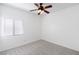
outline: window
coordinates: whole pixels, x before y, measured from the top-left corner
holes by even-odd
[[[8,18],[2,18],[2,36],[15,35],[23,34],[23,27],[22,20],[16,20]]]

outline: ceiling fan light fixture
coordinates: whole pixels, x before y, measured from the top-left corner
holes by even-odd
[[[44,11],[42,10],[38,10],[38,14],[41,15],[39,14],[43,14]]]
[[[37,12],[39,13],[43,10],[39,10]]]
[[[40,14],[43,14],[44,10],[43,12],[42,10]]]

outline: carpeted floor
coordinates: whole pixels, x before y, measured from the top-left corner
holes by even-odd
[[[79,55],[79,52],[66,48],[52,43],[42,40],[38,40],[38,41],[32,43],[26,44],[26,45],[15,48],[4,51],[0,52],[0,55]]]

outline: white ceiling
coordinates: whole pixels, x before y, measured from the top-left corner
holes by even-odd
[[[20,9],[27,11],[29,11],[33,9],[34,9],[38,8],[32,3],[8,3],[4,4],[7,5],[19,8]],[[53,5],[53,8],[48,9],[51,13],[51,10],[54,10],[55,12],[60,10],[64,10],[63,9],[71,7],[75,5],[79,5],[79,3],[50,3],[51,4]],[[49,5],[49,3],[48,3],[43,4],[45,5]],[[31,13],[35,13],[37,12],[33,12]]]
[[[9,3],[6,5],[9,5],[15,7],[26,10],[27,11],[31,10],[32,9],[37,7],[33,5],[35,4],[31,3]]]
[[[79,5],[79,3],[54,3],[53,5],[53,9],[55,9],[57,11],[63,10],[63,9],[75,6],[75,5]]]

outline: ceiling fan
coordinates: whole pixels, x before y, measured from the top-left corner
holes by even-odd
[[[38,15],[42,14],[44,12],[48,14],[51,13],[45,9],[52,8],[52,5],[50,5],[44,6],[43,3],[39,3],[38,5],[38,3],[34,3],[34,5],[38,7],[37,9],[30,10],[31,12],[34,11],[38,11]]]

